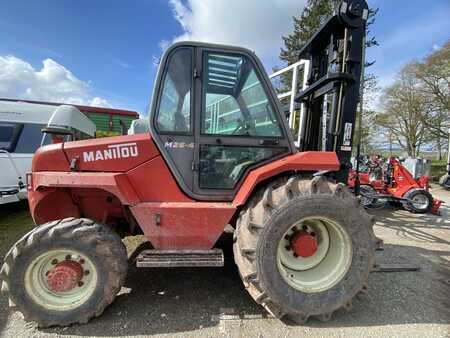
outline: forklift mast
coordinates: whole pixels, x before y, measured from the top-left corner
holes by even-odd
[[[336,175],[337,181],[346,182],[351,164],[350,160],[352,152],[356,115],[360,94],[361,77],[363,72],[366,25],[368,14],[368,6],[365,0],[347,0],[341,2],[336,12],[327,20],[298,53],[298,59],[309,59],[310,63],[309,72],[307,76],[307,88],[296,94],[295,99],[298,103],[302,102],[305,106],[305,113],[300,116],[300,142],[298,146],[300,151],[335,151],[341,164],[341,169]],[[322,128],[325,124],[326,128]]]

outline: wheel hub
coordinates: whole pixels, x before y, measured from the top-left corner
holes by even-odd
[[[316,238],[311,234],[305,231],[297,231],[292,237],[291,242],[291,246],[293,250],[296,255],[305,258],[313,256],[317,251],[318,246]]]
[[[90,257],[77,251],[70,249],[54,249],[43,252],[33,259],[26,270],[24,278],[25,288],[28,295],[39,305],[46,309],[54,311],[67,311],[76,308],[87,301],[96,289],[98,281],[98,274],[97,269]]]
[[[412,203],[414,206],[415,207],[419,209],[426,209],[428,206],[428,200],[426,196],[422,194],[418,194],[412,198]]]
[[[79,285],[84,274],[83,268],[81,264],[77,262],[70,260],[66,260],[59,263],[54,267],[46,273],[47,277],[47,282],[50,289],[51,290],[56,293],[67,292],[73,289]]]
[[[320,292],[328,289],[340,281],[348,270],[352,260],[352,245],[351,240],[344,227],[336,221],[319,216],[301,219],[295,223],[284,233],[279,242],[277,254],[278,269],[282,277],[290,286],[299,291],[309,293]]]

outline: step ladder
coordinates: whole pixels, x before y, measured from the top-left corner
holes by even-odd
[[[210,250],[143,250],[138,256],[136,260],[136,266],[139,267],[222,267],[224,264],[224,257],[222,249],[212,249]]]

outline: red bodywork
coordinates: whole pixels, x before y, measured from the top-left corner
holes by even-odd
[[[359,173],[359,177],[360,185],[371,185],[379,194],[388,194],[395,198],[400,199],[410,190],[416,188],[424,189],[428,191],[429,187],[429,180],[427,176],[423,176],[415,180],[411,174],[396,157],[391,157],[389,160],[389,165],[391,166],[390,183],[386,182],[383,178],[379,179],[371,179],[370,174],[366,172],[362,173]],[[351,170],[349,175],[348,184],[352,188],[355,186],[356,172],[355,170]],[[432,212],[437,213],[442,201],[433,198],[433,205]]]
[[[336,154],[332,152],[307,152],[290,155],[253,170],[248,174],[232,202],[199,202],[188,197],[179,187],[171,172],[149,134],[132,135],[54,144],[39,149],[33,158],[32,173],[27,175],[28,194],[31,213],[36,224],[67,217],[86,217],[102,223],[118,226],[122,223],[126,223],[133,227],[139,226],[156,249],[207,249],[211,248],[240,207],[245,204],[256,185],[283,172],[297,170],[307,171],[326,170],[337,171],[340,167]]]

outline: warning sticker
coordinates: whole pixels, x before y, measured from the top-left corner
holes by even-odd
[[[344,133],[342,145],[345,146],[349,146],[351,145],[352,123],[345,123]]]

